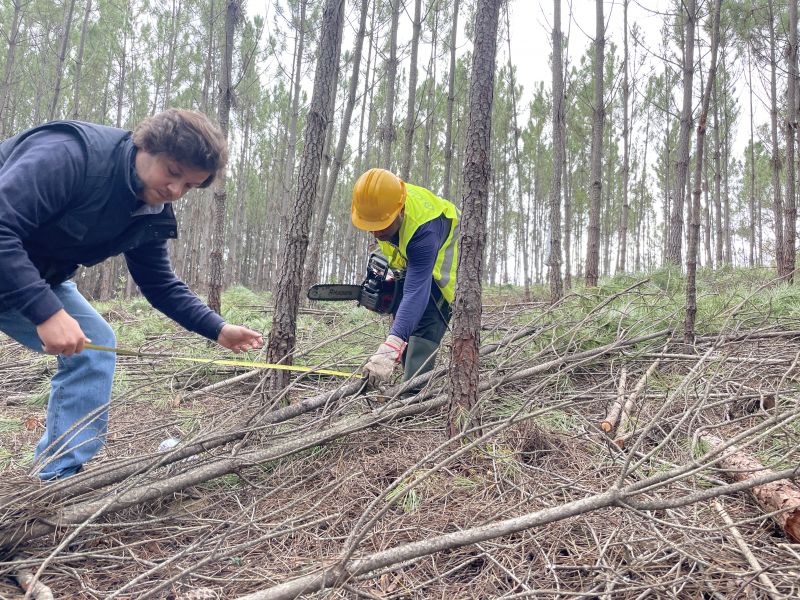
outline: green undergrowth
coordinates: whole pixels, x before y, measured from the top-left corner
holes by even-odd
[[[612,342],[623,332],[629,338],[664,329],[675,331],[680,336],[683,330],[686,300],[685,274],[675,267],[664,267],[647,276],[621,275],[601,280],[597,288],[576,287],[541,322],[550,328],[530,350],[536,350],[560,340],[570,342],[575,350],[586,350]],[[695,330],[699,335],[773,325],[791,328],[800,326],[800,286],[777,282],[773,271],[761,268],[720,270],[700,269],[697,278],[697,312]]]

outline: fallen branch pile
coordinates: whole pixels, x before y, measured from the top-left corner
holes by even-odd
[[[660,595],[760,593],[781,598],[800,594],[796,549],[800,501],[793,495],[800,462],[800,409],[794,389],[800,334],[771,327],[698,338],[695,347],[674,346],[669,336],[674,314],[641,314],[664,300],[641,282],[599,301],[575,295],[554,308],[531,304],[498,305],[486,314],[480,400],[483,423],[459,440],[444,437],[446,356],[413,398],[400,399],[410,385],[364,394],[361,383],[299,377],[283,395],[292,403],[268,408],[256,375],[203,386],[199,369],[177,375],[204,392],[187,394],[172,382],[169,387],[182,395],[180,413],[164,406],[164,421],[127,419],[125,402],[114,408],[109,455],[72,479],[38,486],[19,469],[3,475],[0,487],[0,575],[29,572],[28,585],[45,584],[60,598],[181,597],[196,588],[209,597],[280,598],[335,587],[366,597],[546,596],[568,591],[633,599],[648,590]],[[169,431],[185,430],[187,413],[195,420],[184,442],[166,453],[147,452]],[[1,366],[14,376],[16,391],[38,366]],[[308,362],[335,364],[322,346],[306,353]],[[139,362],[121,361],[136,380]],[[576,305],[590,307],[577,318],[568,318]]]

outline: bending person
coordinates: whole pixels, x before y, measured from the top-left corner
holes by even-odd
[[[247,328],[226,323],[176,277],[169,260],[167,241],[177,237],[177,224],[171,204],[191,189],[208,187],[227,162],[226,141],[219,128],[200,112],[171,109],[144,120],[133,132],[78,121],[55,121],[30,129],[0,143],[0,330],[34,351],[58,355],[58,368],[51,382],[45,432],[35,450],[35,466],[42,480],[74,475],[104,445],[115,362],[115,354],[83,350],[86,342],[115,347],[114,331],[69,281],[80,265],[93,266],[112,256],[123,253],[130,273],[149,303],[187,329],[204,336],[237,353],[263,345],[262,335]]]

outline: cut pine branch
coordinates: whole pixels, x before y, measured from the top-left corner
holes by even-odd
[[[735,525],[734,522],[718,499],[715,499],[713,504],[716,510],[720,515],[725,523],[738,548],[749,564],[755,571],[760,582],[765,586],[767,593],[771,599],[779,599],[781,596],[773,583],[751,550],[741,533]]]
[[[752,487],[750,491],[757,502],[774,520],[794,543],[800,543],[800,487],[787,480],[777,480],[766,484]],[[755,475],[765,475],[773,472],[752,456],[732,445],[726,451],[718,461],[718,465],[727,472],[728,476],[735,481],[742,482],[749,480]],[[712,449],[716,449],[725,444],[723,440],[711,434],[705,434],[700,438]]]
[[[627,370],[624,366],[621,372],[616,399],[611,408],[608,412],[605,419],[601,423],[599,428],[606,433],[611,433],[615,427],[625,402],[625,397],[627,374]]]
[[[410,416],[432,412],[441,408],[446,402],[446,396],[440,395],[426,402],[382,410],[354,419],[345,419],[331,427],[308,435],[282,441],[268,447],[240,450],[234,449],[180,474],[144,482],[131,489],[120,491],[111,498],[103,493],[79,503],[59,507],[51,513],[25,510],[19,498],[11,498],[5,509],[17,515],[0,524],[0,548],[13,548],[24,542],[50,533],[63,526],[78,525],[102,515],[116,512],[130,506],[141,504],[248,467],[286,457],[314,446],[326,444],[343,436]],[[564,356],[533,367],[480,382],[479,391],[485,392],[498,386],[515,382],[569,365],[583,364],[634,345],[667,335],[667,330],[633,338],[621,338],[601,347]],[[292,405],[271,413],[270,423],[278,422],[291,411],[305,412]],[[227,434],[226,439],[231,441],[245,434],[241,432]],[[194,443],[191,448],[200,451],[210,444]],[[188,445],[185,449],[176,448],[176,455],[183,456],[189,451]]]
[[[648,368],[644,375],[638,381],[633,391],[624,403],[619,415],[609,415],[615,419],[610,423],[616,425],[618,419],[619,423],[616,429],[619,431],[625,431],[636,404],[637,400],[642,393],[646,386],[648,379],[650,379],[660,364],[660,358],[654,361]],[[623,448],[625,444],[624,438],[620,437],[613,441],[618,447]],[[602,429],[608,433],[612,433],[614,429],[613,425],[608,431],[603,426],[605,422],[600,424]],[[609,416],[605,421],[610,421]]]

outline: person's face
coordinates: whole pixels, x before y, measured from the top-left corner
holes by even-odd
[[[176,201],[189,191],[202,185],[212,173],[194,167],[182,164],[163,154],[151,154],[141,150],[136,154],[135,165],[136,173],[144,186],[140,194],[140,199],[149,205],[157,205]]]
[[[377,231],[373,231],[371,232],[376,239],[380,241],[389,241],[397,232],[401,227],[403,215],[402,209],[401,211],[392,223],[387,228]]]

